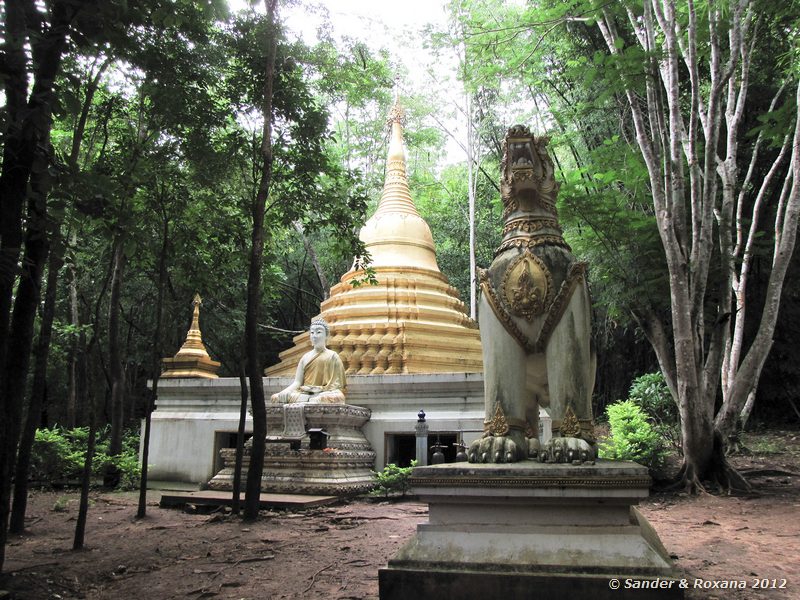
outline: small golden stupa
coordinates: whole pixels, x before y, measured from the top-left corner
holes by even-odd
[[[201,302],[200,295],[196,294],[193,301],[193,319],[187,334],[186,340],[180,349],[174,357],[162,359],[164,369],[160,378],[217,378],[217,373],[220,363],[211,359],[203,343],[199,323],[199,309]]]
[[[363,270],[350,270],[331,290],[330,297],[321,304],[321,317],[330,325],[329,347],[338,352],[349,374],[435,373],[440,372],[482,372],[482,360],[480,338],[476,323],[468,316],[457,292],[440,271],[436,260],[434,243],[429,226],[417,211],[409,191],[403,143],[403,111],[397,101],[390,114],[391,133],[383,192],[376,211],[361,230],[360,237],[370,254],[378,285],[351,286],[351,281],[364,275]],[[294,347],[280,353],[280,363],[266,369],[265,374],[271,376],[293,375],[300,357],[311,348],[307,333],[294,337]]]

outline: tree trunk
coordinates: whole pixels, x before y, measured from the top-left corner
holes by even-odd
[[[47,156],[40,154],[35,162],[35,170],[31,178],[31,194],[28,204],[27,228],[21,278],[16,292],[3,380],[2,394],[6,409],[5,438],[3,442],[2,495],[0,502],[2,538],[0,544],[5,544],[6,540],[9,514],[11,475],[16,459],[16,453],[21,427],[21,415],[31,351],[35,318],[40,299],[42,270],[47,256],[47,236],[45,220],[46,197],[49,180],[47,173]],[[4,549],[0,549],[0,567],[4,558]]]
[[[112,276],[109,303],[108,333],[109,355],[109,366],[111,382],[111,396],[110,400],[111,414],[111,421],[109,455],[113,457],[119,455],[122,449],[122,438],[124,411],[125,379],[121,353],[120,326],[120,299],[125,267],[124,238],[123,233],[117,232],[114,239],[112,253],[113,272]],[[115,488],[119,481],[119,472],[115,466],[109,465],[104,478],[104,485]]]
[[[233,480],[232,503],[232,513],[238,515],[240,510],[241,477],[244,449],[244,440],[248,400],[249,393],[247,385],[247,379],[245,369],[245,363],[240,360],[239,369],[239,374],[241,397],[239,421],[238,426],[234,473]]]
[[[245,342],[253,419],[253,443],[251,447],[251,457],[247,480],[244,514],[244,519],[250,521],[257,519],[260,501],[261,481],[266,432],[266,414],[263,383],[259,358],[257,329],[264,242],[264,221],[266,202],[270,190],[273,159],[271,143],[272,94],[277,42],[276,19],[277,0],[265,0],[268,26],[266,45],[265,79],[262,112],[264,123],[261,152],[264,163],[253,209],[253,227],[249,274],[248,279]]]
[[[56,3],[51,9],[52,21],[46,33],[26,28],[26,11],[39,11],[32,0],[15,0],[4,4],[3,43],[3,90],[6,100],[2,166],[0,172],[0,573],[3,567],[8,529],[10,495],[17,442],[20,434],[22,397],[26,378],[36,305],[24,306],[25,301],[38,302],[41,271],[46,257],[44,215],[47,192],[47,157],[42,156],[42,147],[49,150],[54,83],[60,69],[68,30],[74,12],[64,3]],[[28,223],[27,239],[31,244],[26,250],[33,262],[25,262],[12,313],[12,301],[23,237],[22,211],[27,199],[29,209],[33,203],[34,213]],[[33,74],[28,72],[27,45],[36,58]],[[32,93],[28,96],[28,80],[33,79]],[[40,165],[33,174],[35,161]],[[32,175],[40,182],[34,183]]]
[[[95,452],[97,419],[94,398],[94,393],[89,392],[87,400],[89,416],[89,433],[82,477],[79,511],[77,519],[73,543],[73,550],[78,550],[83,548],[85,535],[85,529],[88,513],[88,503],[92,471],[92,465]]]
[[[321,297],[323,301],[329,297],[330,289],[330,285],[322,268],[317,254],[313,246],[311,241],[306,234],[303,225],[299,220],[294,223],[295,230],[300,234],[303,241],[306,253],[310,259],[320,284],[321,293]]]
[[[775,235],[773,263],[767,286],[767,292],[757,333],[742,362],[738,367],[729,392],[716,418],[716,429],[726,440],[735,434],[738,423],[738,418],[760,375],[772,345],[772,338],[777,322],[784,281],[795,246],[800,209],[800,81],[796,93],[795,127],[792,139],[792,156],[789,171],[786,176],[777,211],[775,227]]]
[[[169,220],[166,209],[162,204],[162,244],[159,259],[158,280],[157,285],[156,320],[153,338],[152,363],[152,391],[147,397],[147,405],[145,411],[144,433],[142,443],[142,458],[139,497],[136,519],[140,519],[146,517],[146,503],[149,451],[152,412],[158,397],[158,385],[161,369],[161,347],[163,300],[167,282],[167,258],[169,247]]]
[[[55,312],[59,271],[64,261],[64,243],[57,239],[50,254],[45,299],[36,351],[36,358],[31,392],[24,426],[18,450],[15,479],[13,502],[9,531],[13,533],[23,533],[28,487],[28,478],[31,454],[45,394],[48,361],[52,329]]]
[[[469,302],[471,319],[477,319],[477,301],[476,297],[477,289],[476,246],[475,228],[476,179],[474,173],[474,154],[473,147],[474,133],[472,124],[471,95],[467,92],[466,99],[467,139],[467,157],[468,193],[469,215],[468,219],[469,235],[469,266],[470,295]]]

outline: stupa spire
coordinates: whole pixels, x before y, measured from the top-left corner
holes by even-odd
[[[398,99],[390,110],[388,121],[391,131],[387,156],[385,182],[381,197],[376,211],[361,230],[360,236],[371,256],[373,268],[387,267],[398,268],[414,267],[439,272],[432,235],[429,226],[419,214],[412,199],[408,184],[403,138],[403,125],[406,115]]]
[[[384,186],[379,204],[375,214],[392,213],[419,215],[412,199],[408,185],[404,147],[403,128],[405,121],[405,112],[396,96],[395,102],[389,113],[388,124],[390,131],[390,138],[387,156],[385,180]]]
[[[162,378],[193,377],[216,378],[216,373],[220,363],[211,359],[202,341],[202,335],[199,324],[200,306],[202,302],[200,295],[196,293],[193,300],[193,312],[192,321],[184,343],[176,355],[172,358],[161,359],[165,370],[161,375]]]

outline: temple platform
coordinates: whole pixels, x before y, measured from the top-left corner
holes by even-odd
[[[544,464],[525,461],[506,465],[457,463],[415,468],[411,478],[412,492],[429,504],[429,522],[418,525],[416,534],[379,573],[380,599],[389,600],[413,597],[419,600],[438,598],[592,598],[683,598],[669,555],[652,527],[634,506],[648,495],[650,480],[646,468],[631,462],[598,461],[595,465]],[[616,589],[611,581],[628,579],[656,581],[660,587],[643,589]]]
[[[483,392],[483,378],[481,373],[436,373],[432,374],[409,374],[348,376],[347,403],[370,409],[372,415],[362,429],[375,455],[372,469],[381,470],[387,462],[398,462],[400,442],[407,439],[413,449],[417,413],[423,408],[427,414],[432,444],[438,434],[463,435],[464,442],[468,444],[482,433],[484,413]],[[203,486],[226,466],[220,450],[230,451],[235,445],[241,398],[239,378],[188,379],[167,379],[159,381],[157,407],[152,416],[149,481],[178,481]],[[286,387],[292,380],[287,377],[264,377],[263,382],[266,397]],[[252,417],[247,413],[246,432],[252,431]],[[270,432],[277,421],[268,417]]]
[[[345,496],[367,492],[374,487],[373,467],[376,456],[362,430],[363,426],[369,421],[371,410],[362,407],[345,404],[298,404],[267,406],[267,439],[273,443],[267,443],[263,462],[262,491],[279,493]],[[209,488],[217,490],[231,490],[235,461],[235,449],[222,449],[221,453],[225,466],[209,483]],[[294,435],[291,442],[280,443],[286,433],[284,420],[300,419],[304,422],[286,425]],[[252,457],[250,448],[245,448],[242,470],[246,473]],[[316,441],[308,432],[318,432]]]

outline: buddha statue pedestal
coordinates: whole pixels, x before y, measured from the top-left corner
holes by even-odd
[[[646,468],[631,462],[599,461],[595,465],[547,464],[529,461],[506,464],[476,464],[456,463],[414,468],[411,479],[411,491],[429,504],[429,522],[419,524],[415,535],[379,572],[380,600],[458,598],[462,600],[497,598],[564,598],[569,599],[684,598],[669,556],[652,527],[634,506],[648,495],[650,480]],[[647,589],[625,589],[627,580],[650,583]]]
[[[367,492],[375,485],[373,471],[375,454],[361,429],[370,417],[371,411],[365,408],[344,404],[302,404],[306,431],[287,440],[284,422],[284,407],[293,405],[272,404],[267,406],[267,439],[261,488],[263,492],[342,496]],[[235,463],[235,449],[222,449],[220,453],[225,466],[208,484],[211,489],[231,490]],[[243,458],[243,481],[252,457],[247,446]]]

